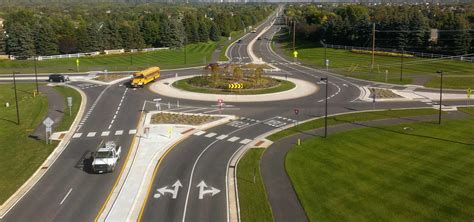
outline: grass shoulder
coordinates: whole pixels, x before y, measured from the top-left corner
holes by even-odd
[[[273,215],[268,202],[268,198],[265,189],[260,172],[260,160],[265,149],[261,148],[251,148],[239,162],[237,173],[239,196],[240,211],[241,221],[245,222],[256,221],[273,221]]]
[[[470,129],[474,123],[474,118],[470,119],[445,121],[442,125],[425,122],[373,128],[358,129],[330,135],[327,139],[315,138],[304,141],[301,146],[296,147],[287,154],[285,166],[297,194],[310,220],[329,221],[428,221],[436,220],[447,221],[472,221],[474,209],[474,199],[468,197],[474,188],[474,177],[473,140]]]
[[[0,129],[0,204],[5,201],[32,175],[56,147],[58,143],[54,142],[48,145],[42,140],[37,140],[29,137],[35,128],[43,121],[47,114],[48,108],[48,101],[46,96],[40,94],[39,96],[33,97],[33,91],[36,89],[34,84],[23,84],[17,84],[17,91],[19,100],[20,120],[21,124],[17,126],[16,119],[16,112],[14,94],[13,88],[11,84],[0,84],[0,102],[2,105],[0,108],[0,122],[2,126]],[[73,113],[68,117],[69,111],[67,107],[62,111],[66,114],[63,119],[59,124],[56,131],[67,130],[75,117],[81,101],[80,94],[73,89],[61,87],[54,87],[64,96],[73,96]],[[8,108],[3,105],[7,102],[11,104]]]
[[[427,108],[425,109],[413,109],[395,110],[375,111],[371,111],[355,113],[344,114],[332,116],[328,117],[328,125],[335,125],[363,121],[377,120],[386,119],[408,117],[413,116],[434,115],[438,113],[438,111],[434,109]],[[306,131],[322,127],[324,127],[324,118],[320,118],[303,123],[298,125],[278,132],[271,135],[266,138],[273,141],[278,140],[282,138]]]

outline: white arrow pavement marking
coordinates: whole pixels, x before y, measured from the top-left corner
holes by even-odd
[[[173,187],[173,189],[168,189],[168,186],[167,186],[157,189],[158,193],[154,194],[153,198],[158,198],[162,196],[164,196],[165,193],[171,193],[172,195],[172,199],[176,199],[178,194],[179,188],[182,187],[183,187],[180,181],[178,180],[170,187]]]
[[[220,190],[216,188],[212,187],[209,187],[211,188],[206,190],[204,189],[208,187],[204,181],[202,181],[196,186],[199,187],[199,199],[203,199],[203,196],[206,194],[211,194],[211,196],[213,196],[220,192]]]

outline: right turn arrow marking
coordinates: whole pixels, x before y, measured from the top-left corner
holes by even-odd
[[[203,196],[206,194],[211,194],[211,196],[213,196],[220,192],[220,190],[216,188],[212,187],[208,188],[210,189],[204,189],[208,187],[204,181],[201,181],[197,186],[199,189],[199,199],[203,199]]]

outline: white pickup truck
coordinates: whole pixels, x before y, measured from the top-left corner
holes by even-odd
[[[109,141],[105,143],[101,143],[98,150],[93,155],[92,168],[95,173],[100,173],[113,172],[115,169],[117,163],[120,158],[121,154],[121,146],[117,146],[115,142],[113,141]]]

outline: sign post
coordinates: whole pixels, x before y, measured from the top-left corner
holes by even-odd
[[[46,138],[45,137],[46,141],[46,145],[47,144],[50,142],[49,139],[50,136],[47,135],[51,135],[52,131],[52,126],[54,123],[54,121],[49,117],[48,117],[43,121],[43,125],[45,125],[46,135],[45,134]]]
[[[329,63],[329,59],[326,59],[325,61],[326,71],[328,71]]]
[[[469,106],[470,102],[470,101],[472,93],[472,89],[470,88],[468,88],[467,91],[467,103]]]
[[[298,119],[299,109],[294,109],[294,112],[296,116],[296,124],[295,122],[296,126],[298,126],[299,118]]]
[[[71,117],[72,114],[72,97],[67,97],[67,104],[69,108],[69,113]]]

